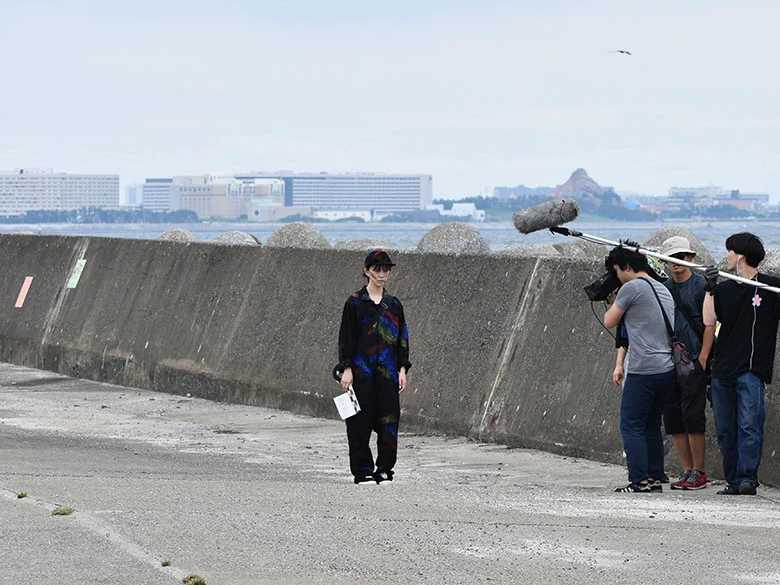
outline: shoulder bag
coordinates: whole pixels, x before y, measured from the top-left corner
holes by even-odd
[[[652,284],[644,278],[639,279],[646,281],[651,288],[657,300],[662,313],[665,324],[670,337],[670,344],[672,356],[676,372],[676,383],[680,388],[684,387],[695,368],[694,360],[686,346],[677,338],[671,326],[666,313],[657,292]]]

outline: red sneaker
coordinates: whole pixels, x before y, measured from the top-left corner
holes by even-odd
[[[705,473],[694,470],[692,470],[687,480],[683,483],[682,488],[684,490],[696,490],[704,488],[708,484],[708,479]]]
[[[679,479],[671,484],[671,489],[678,490],[682,490],[683,486],[690,476],[692,472],[691,470],[684,470]]]

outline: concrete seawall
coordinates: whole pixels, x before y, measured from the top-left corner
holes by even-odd
[[[3,277],[0,283],[0,361],[121,385],[289,410],[302,414],[336,418],[332,399],[339,388],[329,375],[337,359],[336,344],[342,305],[349,294],[363,285],[360,269],[364,253],[352,250],[227,246],[204,243],[46,236],[0,235]],[[413,369],[402,402],[402,430],[463,435],[496,442],[619,463],[623,461],[618,422],[620,391],[610,383],[615,354],[613,340],[596,319],[581,288],[604,270],[600,261],[569,258],[406,253],[393,253],[397,266],[388,289],[403,301],[410,328]],[[779,485],[780,412],[771,386],[767,393],[767,418],[761,481]],[[720,476],[720,458],[709,431],[709,471]],[[67,286],[80,259],[86,260],[76,287]],[[21,308],[16,306],[22,284],[33,277]]]

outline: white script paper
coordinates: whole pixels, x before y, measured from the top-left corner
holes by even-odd
[[[352,386],[350,385],[349,389],[345,392],[335,397],[334,402],[338,410],[340,416],[343,421],[360,412],[361,409]]]

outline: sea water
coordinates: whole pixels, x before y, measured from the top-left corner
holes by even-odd
[[[722,259],[726,252],[724,242],[729,235],[743,231],[749,231],[761,237],[767,249],[780,248],[780,221],[735,221],[703,222],[682,221],[672,222],[573,222],[564,226],[587,235],[614,242],[627,239],[642,243],[657,230],[672,225],[687,227],[696,235],[716,260]],[[208,242],[229,231],[241,231],[254,235],[263,243],[285,223],[220,223],[176,224],[45,224],[23,225],[0,224],[0,233],[31,233],[43,235],[59,235],[105,237],[132,239],[154,239],[167,230],[180,229],[190,231],[201,241]],[[404,223],[312,223],[332,245],[349,240],[376,240],[384,242],[387,248],[402,250],[416,247],[424,236],[438,224]],[[572,236],[564,236],[544,230],[525,235],[517,231],[511,222],[469,223],[481,233],[491,250],[498,251],[507,247],[572,243],[580,239]]]

